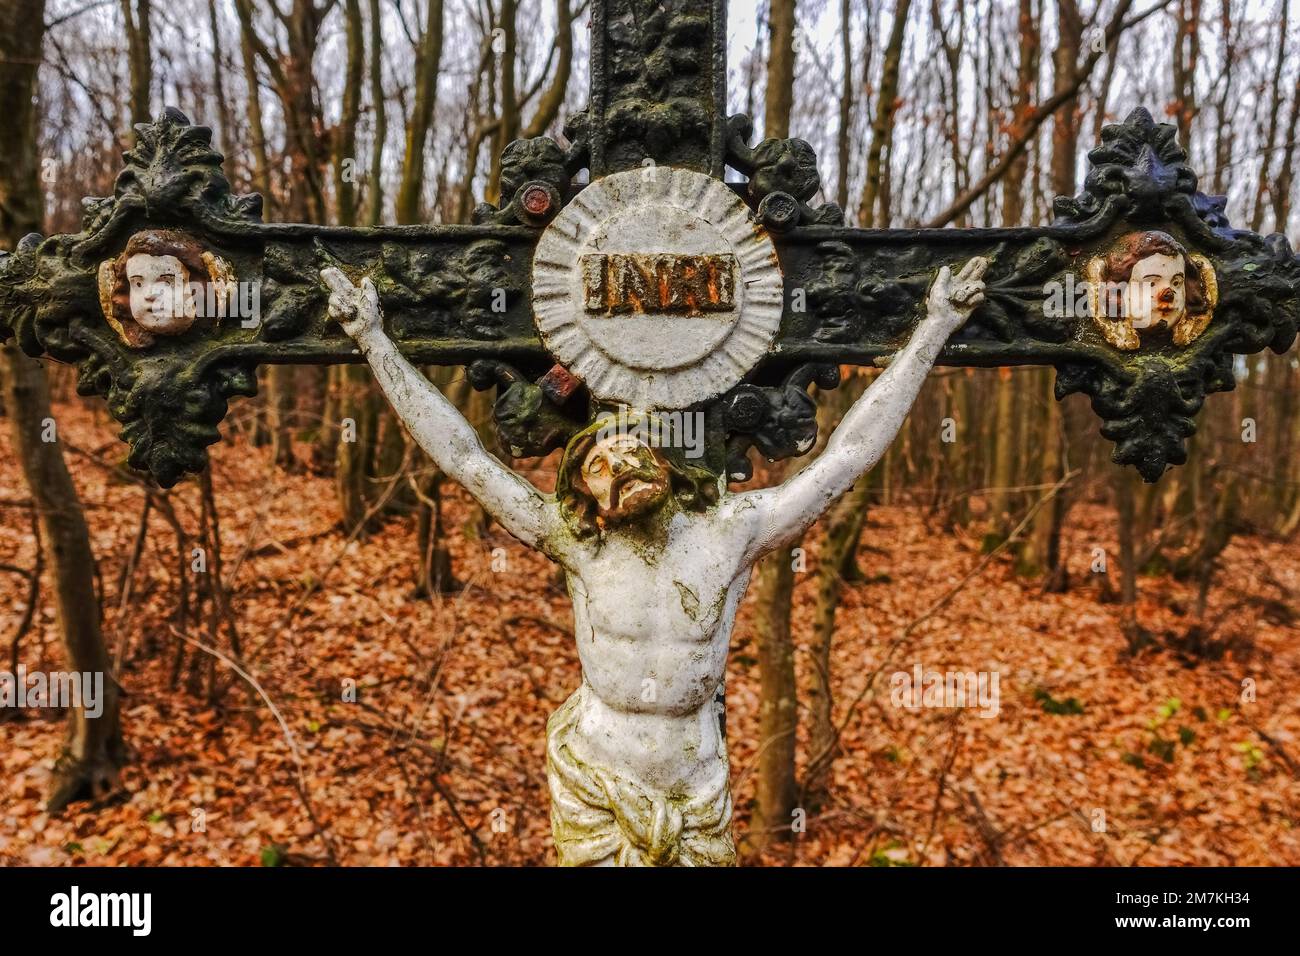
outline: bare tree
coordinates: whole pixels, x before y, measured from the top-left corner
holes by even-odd
[[[424,182],[425,150],[437,103],[437,80],[441,62],[443,45],[443,0],[427,0],[425,27],[416,48],[414,105],[407,122],[401,178],[396,201],[396,221],[403,224],[418,222],[420,214],[420,205]]]
[[[151,0],[134,0],[134,10],[132,0],[119,0],[128,42],[128,60],[130,84],[130,121],[132,125],[149,122],[150,118],[150,94],[152,83],[152,19]]]
[[[56,763],[47,807],[58,812],[73,800],[98,796],[112,788],[126,757],[120,726],[120,688],[113,674],[101,631],[101,608],[94,584],[94,560],[84,513],[57,440],[48,440],[55,425],[45,371],[40,363],[24,356],[11,341],[0,349],[4,406],[11,423],[14,450],[21,464],[39,519],[44,561],[53,578],[56,619],[69,671],[103,675],[102,713],[92,718],[84,702],[71,708],[62,752]],[[0,240],[10,248],[24,235],[41,229],[43,217],[43,197],[38,176],[36,78],[41,56],[45,16],[45,0],[15,0],[0,6],[0,102],[9,130],[0,140]]]
[[[769,32],[770,36],[764,128],[764,136],[771,138],[788,138],[794,91],[795,67],[795,39],[797,27],[796,0],[769,0]]]
[[[885,49],[879,91],[877,95],[870,143],[866,163],[866,175],[860,201],[858,218],[861,225],[867,228],[888,222],[890,210],[879,202],[884,181],[888,176],[888,163],[889,147],[892,140],[893,117],[898,105],[899,74],[911,0],[896,0],[891,31]]]
[[[791,816],[798,795],[795,768],[797,714],[797,689],[791,611],[794,586],[794,566],[790,551],[782,550],[769,555],[756,568],[754,589],[755,633],[760,674],[760,743],[756,806],[745,848],[748,853],[757,853],[773,841],[789,837]],[[794,86],[795,0],[771,0],[771,50],[768,69],[764,136],[788,138]],[[786,461],[764,469],[766,482],[777,485],[790,472]]]

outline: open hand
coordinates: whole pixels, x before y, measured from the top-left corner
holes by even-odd
[[[976,256],[970,260],[954,275],[948,265],[942,268],[930,290],[927,304],[929,319],[944,323],[952,331],[961,326],[975,309],[985,299],[983,276],[989,265],[988,259]]]
[[[369,277],[363,278],[359,290],[336,266],[320,270],[322,279],[331,292],[328,304],[328,316],[339,323],[347,334],[359,342],[367,336],[382,331],[382,320],[377,291]]]

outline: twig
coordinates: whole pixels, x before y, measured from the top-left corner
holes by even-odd
[[[530,614],[519,614],[506,619],[501,622],[502,627],[507,627],[518,624],[527,623],[532,623],[555,631],[566,637],[571,636],[572,629],[546,618]]]
[[[323,844],[330,864],[334,866],[339,865],[333,842],[327,830],[321,823],[313,807],[307,790],[303,763],[293,734],[281,713],[262,686],[246,671],[228,656],[220,651],[190,638],[174,628],[177,638],[211,655],[224,663],[233,670],[253,688],[266,704],[279,724],[297,769],[295,787],[306,812]]]
[[[422,835],[431,858],[431,863],[437,863],[434,851],[434,844],[428,826],[423,804],[419,798],[418,789],[411,777],[404,762],[398,761],[398,766],[416,809]]]
[[[957,710],[949,721],[951,740],[948,752],[941,768],[932,809],[928,832],[919,854],[919,861],[923,865],[930,844],[934,836],[949,773],[955,760],[961,740],[958,730],[963,711]]]
[[[35,545],[34,567],[30,572],[13,566],[5,566],[7,570],[15,571],[28,577],[28,590],[25,608],[10,644],[10,673],[15,673],[18,667],[20,642],[32,625],[40,591],[40,582],[44,568],[44,556],[42,538],[35,508],[31,510],[31,522]]]
[[[830,741],[824,750],[811,758],[810,762],[823,759],[825,753],[839,746],[842,734],[860,705],[874,687],[876,679],[891,662],[895,651],[909,639],[919,625],[932,617],[941,610],[1004,549],[1017,540],[1040,509],[1065,487],[1081,471],[1077,469],[1066,473],[1033,505],[1009,535],[979,561],[973,569],[920,616],[909,623],[902,632],[888,647],[881,664],[869,674],[864,687],[851,703],[844,717],[835,728]]]
[[[129,638],[123,620],[133,589],[134,578],[137,570],[147,536],[150,512],[152,507],[152,496],[145,493],[140,518],[131,553],[120,575],[118,585],[119,598],[115,626],[117,633],[116,645],[114,654],[115,670],[120,671]]]
[[[1293,776],[1300,778],[1300,768],[1283,747],[1281,743],[1275,738],[1261,729],[1238,709],[1238,712],[1242,717],[1248,728],[1267,744],[1274,749],[1290,771]]]
[[[470,840],[482,866],[487,866],[486,847],[473,829],[460,813],[458,803],[439,778],[444,773],[447,763],[447,747],[438,750],[413,737],[402,742],[396,739],[405,729],[393,724],[386,714],[376,708],[362,704],[388,726],[377,726],[364,721],[350,720],[349,724],[365,731],[389,734],[389,745],[403,749],[413,748],[432,758],[435,764],[427,778],[438,794],[442,797],[454,819]]]
[[[975,820],[976,828],[996,863],[1001,866],[1006,865],[1000,850],[1004,835],[992,822],[983,808],[976,792],[972,789],[966,794]]]

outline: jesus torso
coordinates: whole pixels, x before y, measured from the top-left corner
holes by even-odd
[[[645,537],[615,529],[580,543],[564,562],[573,603],[575,636],[590,700],[578,725],[575,745],[600,764],[615,757],[651,788],[667,793],[687,787],[695,773],[707,773],[724,754],[715,697],[722,680],[737,607],[745,592],[752,566],[746,561],[746,544],[725,519],[730,509],[720,505],[703,514],[674,511],[652,543]]]

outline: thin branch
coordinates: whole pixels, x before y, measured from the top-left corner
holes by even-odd
[[[1073,99],[1091,75],[1104,51],[1112,51],[1121,34],[1167,6],[1172,0],[1162,1],[1147,11],[1126,20],[1121,17],[1131,2],[1121,2],[1105,31],[1106,42],[1100,50],[1093,50],[1081,65],[1075,71],[1070,83],[1043,102],[1030,114],[1019,134],[1010,144],[1004,154],[978,181],[959,196],[945,209],[925,224],[924,228],[941,228],[963,213],[1004,176],[1034,138],[1042,124],[1066,103]]]
[[[328,860],[333,867],[339,865],[333,842],[328,831],[321,823],[313,807],[306,785],[304,766],[293,734],[283,716],[262,686],[250,674],[224,653],[190,638],[173,628],[176,637],[223,662],[251,686],[263,700],[280,726],[297,769],[295,787],[302,803],[325,848]]]

